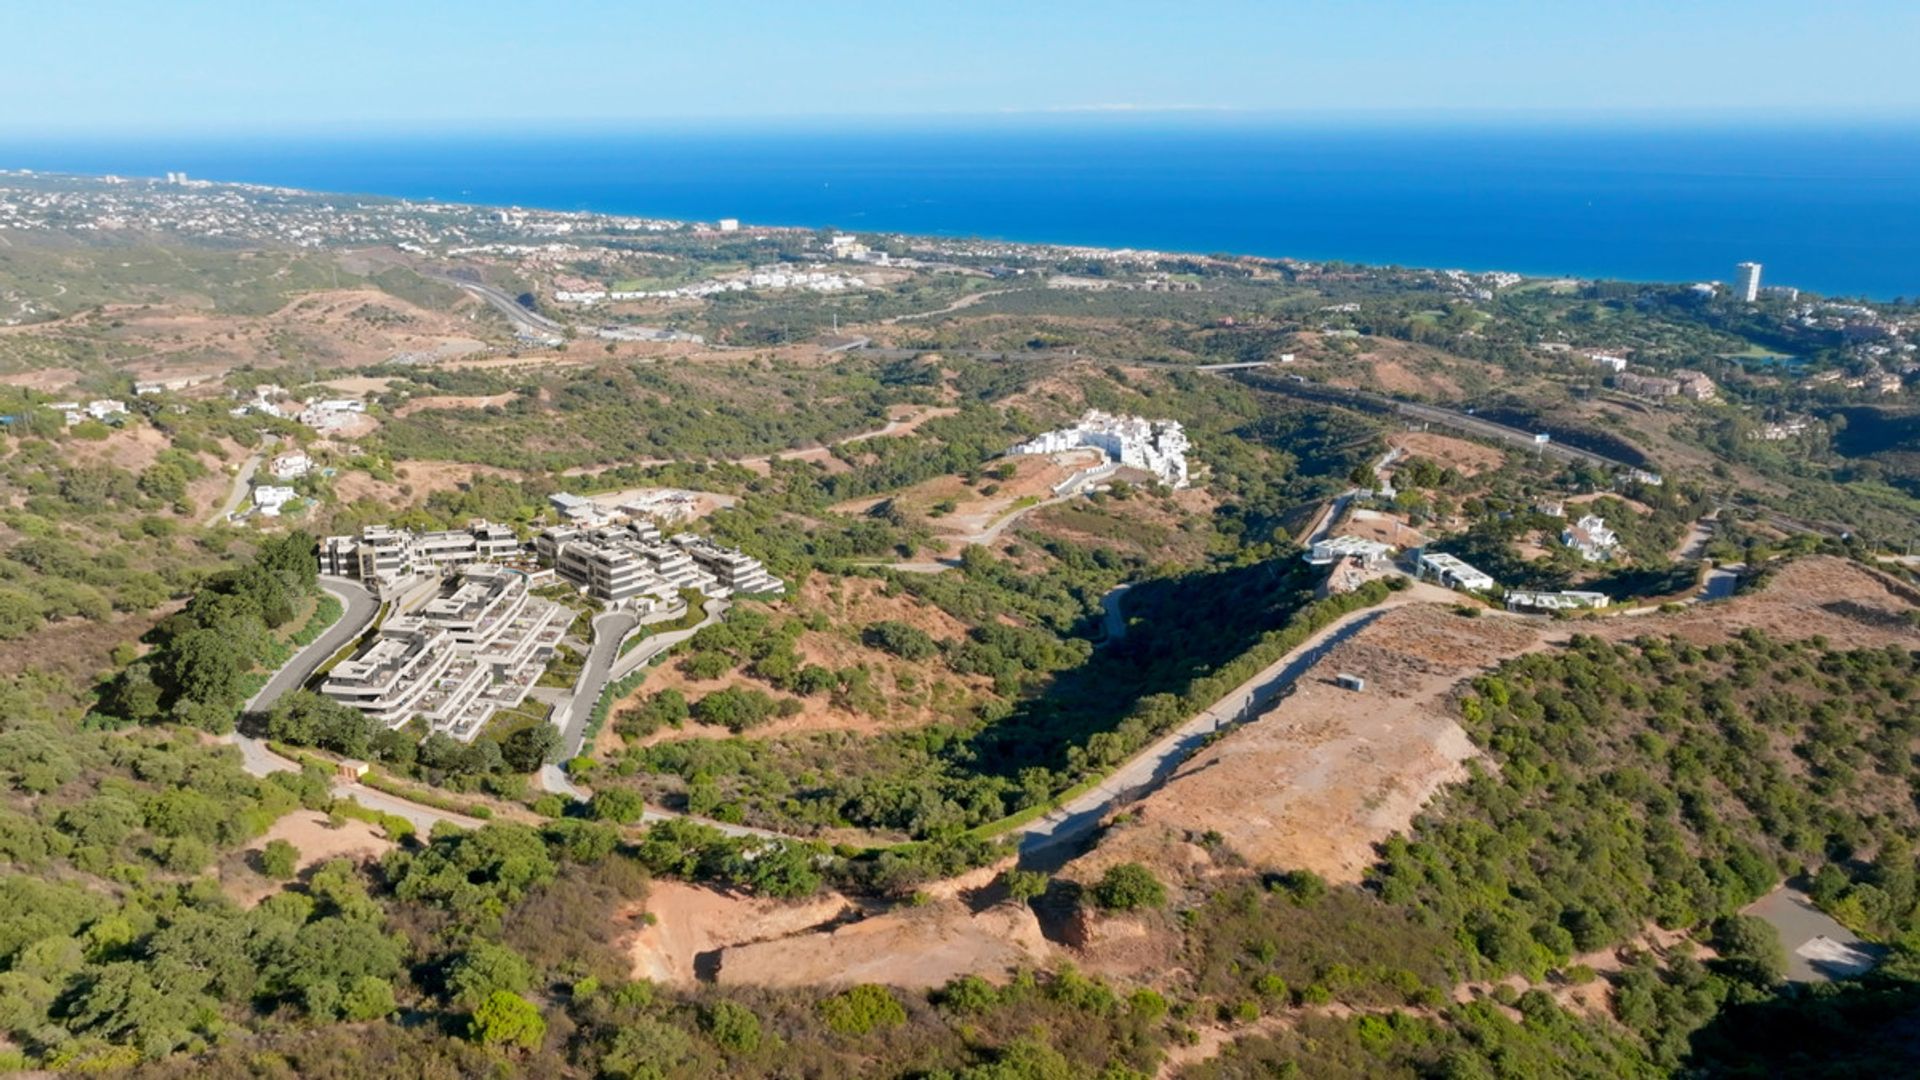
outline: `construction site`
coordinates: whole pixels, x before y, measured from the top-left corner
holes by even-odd
[[[1920,646],[1920,632],[1908,614],[1920,608],[1920,592],[1860,564],[1832,557],[1810,557],[1787,564],[1737,598],[1636,615],[1563,621],[1481,609],[1470,617],[1452,593],[1418,582],[1310,650],[1311,662],[1275,703],[1219,735],[1156,784],[1112,799],[1093,843],[1065,860],[1043,860],[1058,878],[1086,888],[1116,863],[1144,864],[1173,889],[1194,896],[1246,872],[1312,871],[1330,883],[1357,883],[1376,859],[1376,845],[1408,827],[1441,790],[1466,778],[1476,762],[1492,767],[1458,722],[1457,695],[1465,681],[1529,651],[1559,647],[1577,633],[1618,640],[1671,635],[1705,645],[1753,628],[1785,639],[1821,635],[1838,647]],[[962,973],[1002,981],[1020,967],[1067,958],[1087,972],[1144,979],[1179,962],[1177,933],[1151,920],[1074,909],[1068,918],[1007,900],[992,880],[1012,859],[928,888],[919,903],[893,906],[828,894],[798,906],[769,904],[694,885],[659,882],[644,905],[621,916],[635,974],[668,982],[779,986],[875,983],[930,988]]]

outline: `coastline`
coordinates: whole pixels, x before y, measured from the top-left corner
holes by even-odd
[[[1473,130],[1235,131],[861,132],[750,136],[720,132],[617,136],[502,134],[404,140],[337,137],[239,143],[207,139],[117,147],[0,140],[0,163],[80,176],[160,174],[173,171],[320,194],[680,220],[733,218],[758,225],[1046,246],[1208,253],[1393,267],[1515,272],[1531,277],[1679,284],[1728,278],[1736,261],[1761,261],[1770,280],[1837,297],[1889,298],[1920,294],[1907,252],[1920,248],[1920,207],[1905,193],[1920,187],[1920,132],[1742,132]]]

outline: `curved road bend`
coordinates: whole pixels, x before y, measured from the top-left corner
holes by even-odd
[[[420,270],[422,277],[461,289],[481,299],[504,315],[517,329],[534,334],[563,335],[566,329],[562,324],[524,306],[503,290],[481,281],[444,273]]]
[[[209,527],[221,523],[237,510],[248,492],[250,483],[268,454],[278,443],[277,437],[271,436],[241,466],[237,472],[224,502],[205,523]]]
[[[379,602],[361,584],[349,579],[321,575],[319,582],[322,590],[340,600],[343,606],[342,615],[316,639],[290,658],[242,708],[249,713],[265,711],[286,694],[303,686],[323,663],[350,642],[358,638],[372,622],[379,609]],[[296,764],[270,751],[264,741],[236,732],[229,739],[241,751],[244,769],[253,776],[263,776],[275,771],[296,771]]]
[[[643,622],[629,611],[606,612],[593,620],[593,639],[586,662],[569,698],[556,707],[552,721],[561,729],[563,761],[578,756],[583,746],[585,725],[602,692],[608,684],[633,672],[666,650],[687,640],[700,630],[719,620],[729,606],[725,601],[709,600],[705,617],[692,627],[653,635],[624,656],[618,654],[619,644]]]
[[[1299,677],[1333,649],[1392,608],[1416,599],[1403,593],[1377,606],[1352,612],[1328,626],[1120,766],[1100,784],[1042,818],[1015,830],[1021,859],[1027,860],[1087,835],[1117,806],[1139,799],[1162,784],[1215,733],[1255,717],[1286,692]]]

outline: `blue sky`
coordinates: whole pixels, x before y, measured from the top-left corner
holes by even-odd
[[[0,67],[0,131],[39,134],[527,126],[556,120],[594,125],[980,115],[1205,117],[1575,113],[1604,117],[1920,118],[1920,80],[1909,78],[1920,36],[1920,4],[1910,0],[1606,0],[1274,0],[1270,2],[1084,2],[761,0],[659,3],[398,0],[291,3],[222,0],[26,2],[13,3],[2,31],[8,61]]]

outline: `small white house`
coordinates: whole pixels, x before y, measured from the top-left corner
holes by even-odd
[[[1376,566],[1385,562],[1394,549],[1392,545],[1349,535],[1342,535],[1316,541],[1305,555],[1305,560],[1311,565],[1328,565],[1349,557],[1357,557],[1368,566]]]
[[[1494,578],[1453,555],[1445,553],[1421,553],[1418,564],[1423,576],[1430,576],[1446,587],[1469,592],[1478,592],[1492,590],[1497,585]]]
[[[1565,546],[1575,549],[1585,561],[1600,562],[1610,560],[1619,544],[1615,533],[1605,525],[1603,518],[1589,513],[1563,530],[1561,539]]]
[[[279,516],[284,506],[298,497],[296,492],[292,487],[272,485],[258,485],[253,490],[253,502],[256,509],[262,516],[271,517]]]
[[[294,450],[278,455],[270,462],[270,471],[275,478],[285,480],[295,479],[309,475],[315,467],[315,463],[305,451]]]

